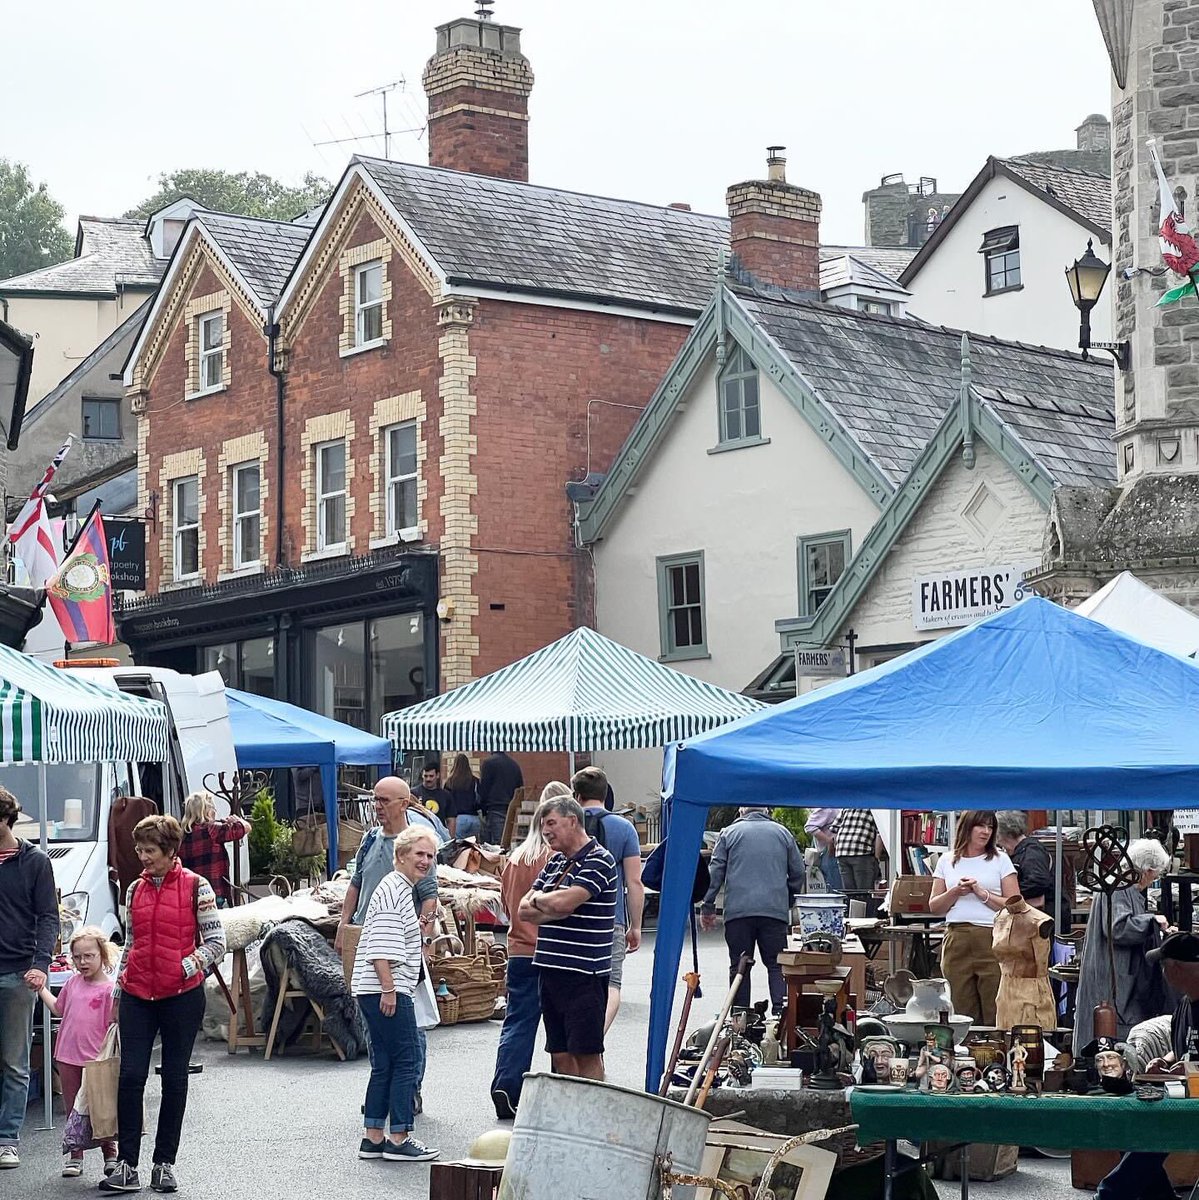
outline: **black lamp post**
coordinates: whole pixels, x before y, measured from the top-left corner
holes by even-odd
[[[1130,368],[1130,343],[1126,341],[1116,343],[1092,342],[1090,320],[1091,311],[1100,298],[1110,270],[1110,264],[1104,262],[1093,252],[1093,242],[1089,239],[1085,254],[1074,262],[1065,272],[1072,299],[1081,316],[1079,346],[1084,360],[1089,359],[1089,350],[1104,350],[1112,355],[1120,371],[1125,372]]]

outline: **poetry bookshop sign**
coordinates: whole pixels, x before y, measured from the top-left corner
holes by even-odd
[[[140,520],[104,517],[105,531],[108,543],[109,563],[113,589],[118,590],[143,591],[146,585],[145,527]]]
[[[913,624],[916,631],[960,627],[1012,606],[1025,596],[1022,579],[1036,564],[985,566],[916,577],[913,582],[912,603]]]

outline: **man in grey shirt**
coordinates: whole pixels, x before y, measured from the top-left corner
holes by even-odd
[[[770,818],[768,807],[740,807],[739,818],[721,832],[710,862],[710,886],[701,908],[701,924],[706,931],[715,927],[715,899],[723,884],[725,888],[724,913],[725,938],[730,958],[730,983],[735,977],[741,954],[753,954],[755,945],[760,959],[767,971],[770,995],[774,1013],[781,1013],[785,1003],[785,984],[776,956],[785,948],[789,925],[791,897],[805,891],[805,868],[793,834]],[[751,1001],[750,979],[747,973],[740,986],[733,1007],[749,1009]]]

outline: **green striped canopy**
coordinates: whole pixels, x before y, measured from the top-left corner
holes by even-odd
[[[540,650],[485,677],[411,707],[383,715],[381,732],[401,750],[429,749],[539,751],[593,751],[659,747],[697,735],[764,707],[759,702],[666,667],[587,628],[580,628]]]
[[[165,761],[168,755],[168,729],[165,705],[157,701],[139,698],[88,682],[81,671],[55,668],[9,647],[0,645],[0,762],[15,763],[111,761]]]

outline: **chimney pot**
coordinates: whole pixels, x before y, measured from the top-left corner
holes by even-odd
[[[767,156],[768,180],[778,182],[786,182],[786,166],[785,147],[776,145],[767,147]]]

